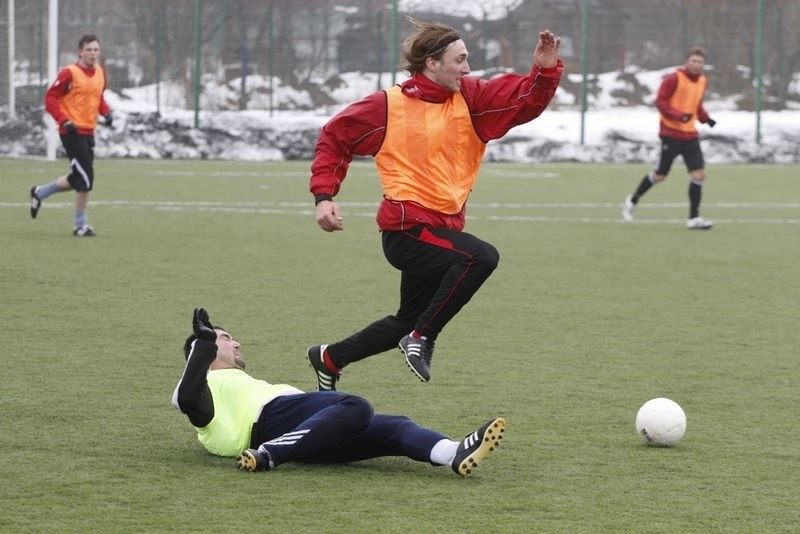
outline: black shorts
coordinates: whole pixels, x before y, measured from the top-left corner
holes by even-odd
[[[71,171],[67,178],[69,184],[78,192],[87,192],[92,190],[93,186],[93,165],[95,141],[93,135],[65,134],[60,136],[68,158],[70,163]]]
[[[655,172],[660,175],[665,176],[669,173],[674,160],[678,155],[682,156],[688,171],[690,172],[704,168],[704,160],[698,137],[691,140],[679,140],[665,137],[661,137],[661,152],[659,164]]]

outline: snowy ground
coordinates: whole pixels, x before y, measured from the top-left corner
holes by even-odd
[[[349,73],[341,76],[341,84],[326,90],[334,105],[315,109],[308,94],[253,75],[247,81],[250,97],[246,111],[223,111],[237,108],[239,79],[224,85],[204,83],[201,104],[202,111],[199,115],[200,128],[194,129],[194,112],[186,109],[184,92],[173,86],[162,84],[159,93],[162,113],[156,114],[155,86],[125,89],[121,95],[107,90],[106,97],[116,116],[113,129],[99,127],[97,133],[97,157],[224,159],[268,161],[291,159],[311,159],[320,127],[344,105],[392,82],[387,73],[379,80],[375,74]],[[490,143],[485,158],[496,161],[538,162],[549,161],[603,162],[655,162],[658,155],[658,115],[651,102],[662,76],[673,69],[645,72],[632,67],[625,72],[650,91],[646,103],[630,106],[625,96],[626,83],[619,73],[602,74],[597,77],[598,90],[589,100],[590,111],[582,118],[575,105],[576,97],[560,88],[551,107],[537,119],[514,129],[503,139]],[[800,163],[800,110],[768,111],[761,114],[761,144],[756,143],[756,114],[735,110],[734,101],[709,95],[705,106],[717,123],[714,129],[699,124],[706,159],[711,163],[753,162],[772,163]],[[19,110],[16,121],[9,121],[7,111],[0,110],[0,154],[12,157],[40,156],[44,154],[44,126],[41,109]],[[271,104],[277,110],[265,111]]]

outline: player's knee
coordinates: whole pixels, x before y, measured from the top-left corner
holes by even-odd
[[[68,176],[66,181],[69,188],[79,193],[82,193],[91,191],[93,186],[93,181],[84,179],[82,176],[72,174]]]
[[[699,182],[703,181],[705,177],[705,171],[701,169],[702,170],[698,170],[692,171],[691,176],[692,180]]]
[[[368,401],[362,397],[354,395],[348,395],[341,403],[347,406],[348,413],[348,417],[352,422],[355,427],[361,428],[369,424],[373,417],[374,413],[374,409]]]
[[[496,269],[500,259],[499,252],[494,246],[488,243],[483,243],[483,245],[479,251],[474,255],[475,266],[484,271],[488,275]]]
[[[396,416],[392,416],[394,421],[394,427],[399,430],[402,434],[411,435],[414,429],[417,425],[410,417],[403,415],[398,415]]]

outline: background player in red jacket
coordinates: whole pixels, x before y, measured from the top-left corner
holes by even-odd
[[[697,120],[712,127],[717,123],[708,114],[702,104],[707,85],[707,80],[703,73],[706,54],[702,48],[694,47],[687,55],[686,64],[675,72],[665,77],[660,87],[656,102],[660,115],[660,123],[661,155],[658,167],[644,176],[636,190],[625,199],[622,214],[624,221],[632,221],[636,205],[641,197],[655,184],[665,179],[675,158],[680,154],[690,174],[688,195],[690,207],[687,225],[688,229],[710,229],[713,223],[699,216],[702,188],[705,176],[704,161],[695,124]]]
[[[428,382],[434,343],[443,328],[471,298],[498,265],[499,253],[492,245],[464,231],[466,201],[474,185],[487,141],[504,136],[510,129],[540,116],[556,92],[563,67],[558,55],[560,40],[549,30],[540,31],[531,70],[527,75],[506,74],[488,81],[469,76],[468,51],[457,30],[445,25],[425,23],[411,19],[418,30],[405,41],[405,67],[412,76],[401,85],[369,95],[340,112],[322,128],[311,170],[310,191],[315,196],[317,225],[326,233],[343,230],[343,219],[334,198],[338,193],[354,155],[374,155],[384,195],[377,216],[385,258],[401,272],[399,308],[395,315],[385,316],[338,343],[311,346],[306,355],[317,374],[318,390],[334,389],[342,367],[399,345],[409,367],[420,380]]]
[[[70,163],[71,172],[48,184],[32,187],[30,191],[30,213],[32,218],[36,218],[43,200],[55,193],[72,189],[76,190],[73,234],[80,237],[91,237],[97,234],[88,223],[86,212],[89,193],[93,187],[94,175],[93,166],[95,141],[94,136],[98,114],[104,116],[106,126],[112,126],[112,112],[102,96],[106,86],[105,72],[99,64],[100,46],[98,38],[94,35],[84,35],[79,42],[78,62],[63,69],[45,94],[45,108],[58,124],[60,137]]]

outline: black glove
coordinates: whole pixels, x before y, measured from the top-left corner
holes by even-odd
[[[194,310],[192,324],[194,334],[199,339],[215,342],[217,337],[217,335],[213,327],[210,322],[209,316],[207,312],[204,308],[195,308]]]
[[[689,114],[685,114],[680,118],[680,122],[685,123],[689,122],[691,118],[691,115]]]
[[[716,121],[712,119],[709,116],[707,123],[709,126],[713,128],[716,124]]]
[[[70,120],[66,120],[66,121],[62,123],[62,127],[65,129],[68,134],[74,135],[78,133],[78,129],[76,125]]]
[[[109,112],[108,114],[104,115],[105,122],[105,126],[110,127],[112,127],[113,121],[113,117],[111,113]]]

